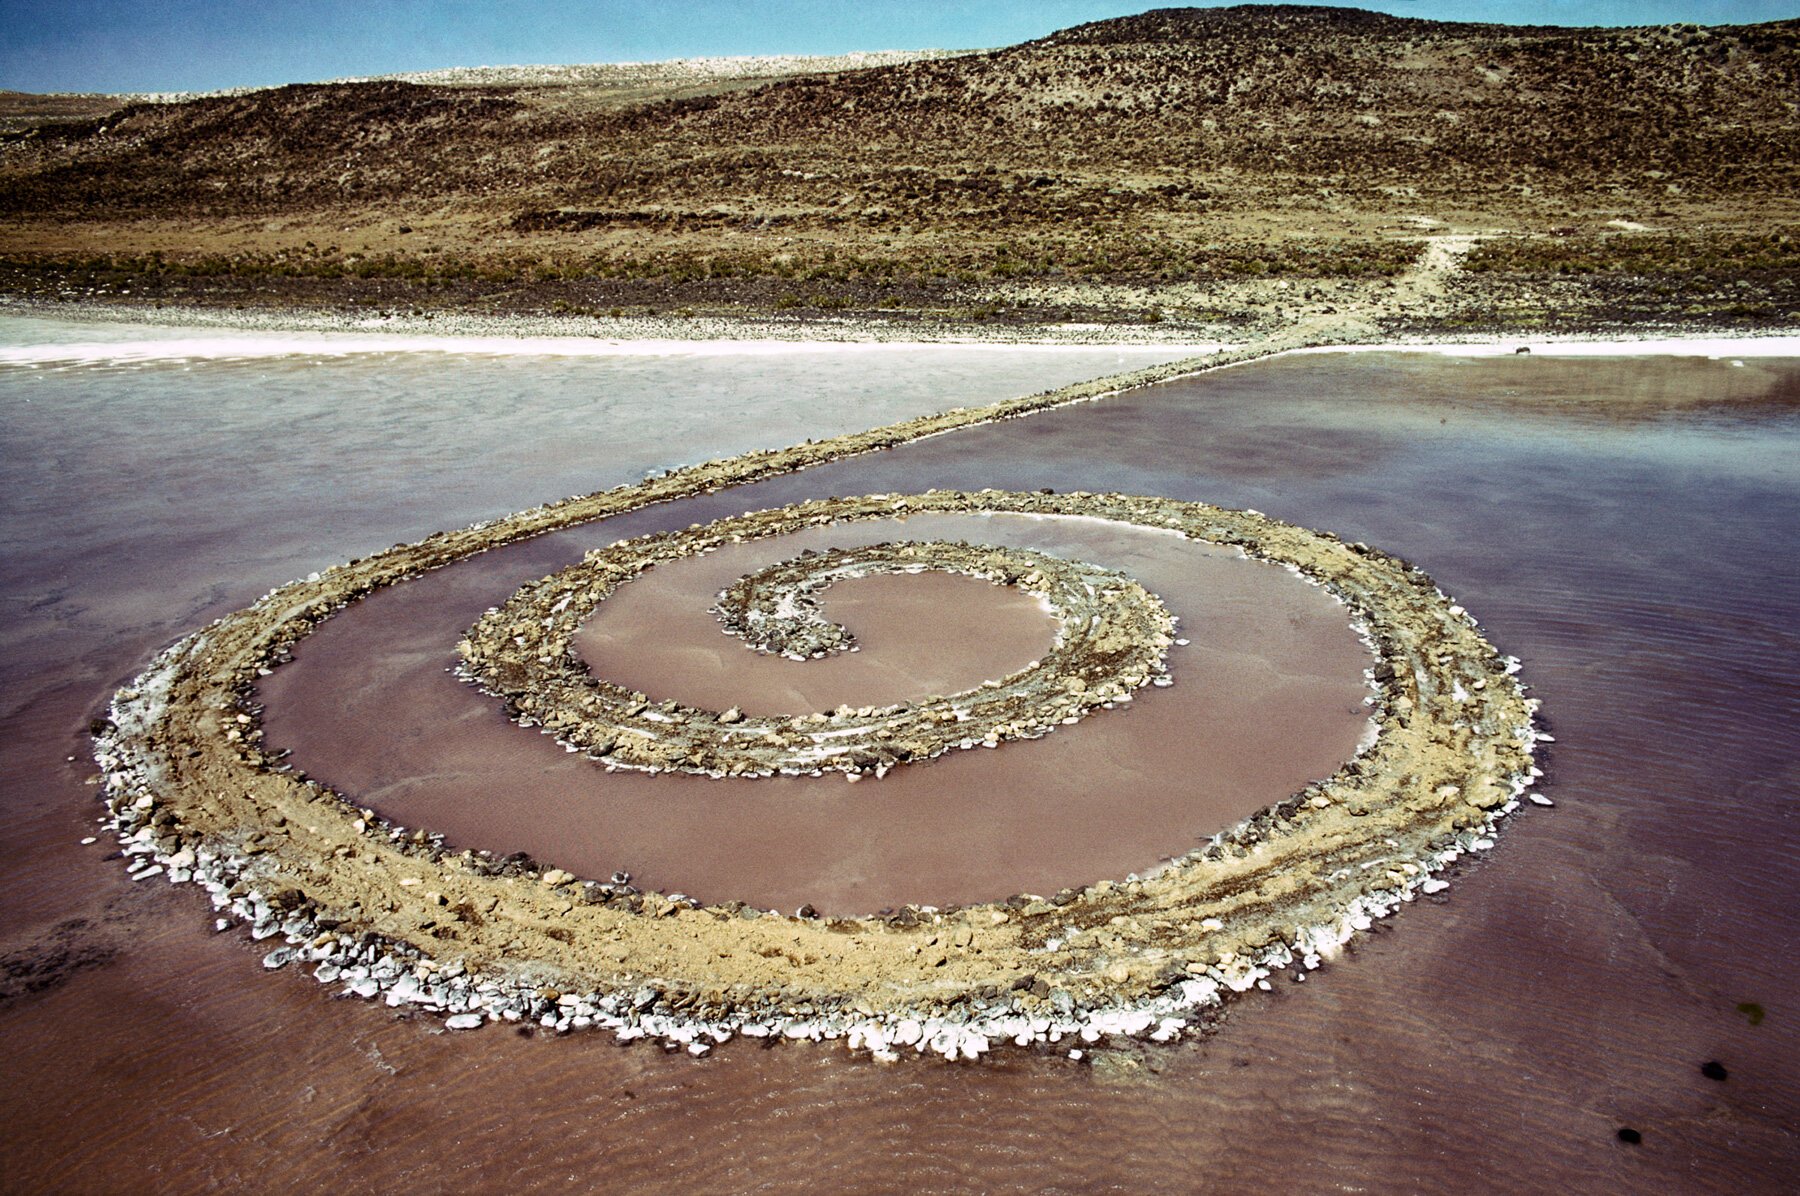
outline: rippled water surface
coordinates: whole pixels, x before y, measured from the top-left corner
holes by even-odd
[[[719,451],[886,420],[1116,369],[1116,358],[1039,360],[895,357],[879,372],[859,358],[659,359],[648,383],[608,360],[392,356],[0,367],[0,479],[4,479],[0,875],[0,1141],[11,1190],[666,1190],[1573,1190],[1780,1191],[1800,1159],[1795,1008],[1800,768],[1800,362],[1783,360],[1466,358],[1395,354],[1293,356],[946,437],[669,508],[652,519],[677,524],[806,496],[934,486],[1108,489],[1238,504],[1388,548],[1428,568],[1523,665],[1555,735],[1545,792],[1558,803],[1512,819],[1495,850],[1303,984],[1251,996],[1212,1037],[1166,1049],[879,1066],[830,1047],[730,1044],[703,1061],[592,1037],[455,1036],[259,965],[260,949],[212,934],[198,894],[129,880],[94,844],[83,726],[112,688],[168,639],[298,573],[393,542]],[[709,420],[667,399],[694,392],[745,415]],[[976,757],[1050,749],[1057,736]]]

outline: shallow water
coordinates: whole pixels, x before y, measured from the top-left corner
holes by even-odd
[[[978,654],[959,653],[957,629],[934,610],[914,613],[906,652],[885,651],[878,639],[832,661],[793,662],[755,654],[722,634],[706,610],[719,588],[747,572],[806,550],[907,538],[1023,545],[1128,571],[1164,600],[1191,642],[1170,649],[1173,687],[1139,690],[1127,709],[1097,712],[1038,741],[959,751],[851,785],[840,776],[727,779],[605,771],[540,734],[507,723],[496,703],[448,674],[457,638],[487,605],[610,537],[626,520],[502,549],[372,598],[327,623],[262,685],[268,742],[306,773],[360,798],[400,824],[444,831],[452,845],[527,852],[591,879],[624,869],[640,887],[791,911],[805,903],[831,914],[862,914],[907,903],[962,904],[1122,877],[1191,850],[1213,833],[1331,773],[1354,752],[1368,725],[1363,672],[1372,662],[1336,600],[1280,568],[1166,534],[1081,519],[934,516],[856,524],[775,538],[656,568],[601,605],[581,644],[597,674],[660,698],[799,713],[954,691],[1027,665],[1048,642],[1049,617],[1027,598],[1027,636],[1008,643],[1009,620],[964,625],[962,639],[985,635]],[[630,526],[679,527],[691,517],[687,503],[635,515]],[[992,602],[1009,591],[963,578]],[[926,577],[905,580],[925,598],[938,588]]]
[[[276,402],[264,368],[230,365],[0,375],[6,560],[0,953],[46,965],[44,989],[0,1003],[0,1142],[18,1190],[377,1190],[404,1183],[444,1189],[963,1190],[1214,1189],[1779,1191],[1800,1160],[1794,897],[1800,872],[1793,815],[1800,749],[1800,426],[1800,361],[1482,360],[1387,354],[1290,357],[962,433],[667,509],[681,523],[805,496],[939,485],[1112,489],[1245,505],[1397,551],[1427,568],[1523,664],[1558,740],[1547,760],[1553,809],[1528,809],[1504,828],[1499,848],[1305,983],[1250,997],[1210,1039],[1086,1061],[1007,1055],[965,1068],[912,1060],[888,1069],[825,1047],[729,1045],[704,1061],[590,1037],[527,1039],[490,1032],[451,1038],[364,1002],[332,1000],[301,975],[263,973],[252,944],[211,934],[197,894],[131,881],[93,845],[82,723],[161,642],[295,574],[391,541],[609,482],[605,434],[544,406],[532,363],[457,363],[455,413],[434,420],[439,378],[394,387],[380,359],[312,367]],[[686,428],[671,421],[669,462],[689,457]],[[1698,1071],[1711,1058],[1730,1070],[1723,1083]]]

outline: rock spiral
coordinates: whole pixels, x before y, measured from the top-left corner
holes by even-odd
[[[1124,1033],[1166,1040],[1278,966],[1314,966],[1372,920],[1445,885],[1433,875],[1465,852],[1488,849],[1495,821],[1515,807],[1535,778],[1533,702],[1474,621],[1414,566],[1377,550],[1246,511],[1165,499],[1116,495],[939,491],[820,500],[738,518],[799,527],[914,512],[999,512],[1109,520],[1162,529],[1286,565],[1342,600],[1374,649],[1375,741],[1338,771],[1153,871],[1047,895],[1022,894],[965,908],[908,907],[883,916],[820,919],[637,892],[624,880],[584,882],[559,868],[446,846],[440,835],[397,827],[264,751],[254,686],[312,628],[360,596],[505,543],[980,422],[1014,417],[1105,390],[1090,386],[698,466],[403,545],[296,580],[172,645],[116,696],[95,737],[108,816],[134,872],[203,886],[217,910],[252,923],[255,938],[286,937],[264,965],[309,964],[319,982],[451,1014],[450,1027],[526,1019],[559,1029],[589,1025],[704,1048],[734,1035],[842,1038],[886,1058],[901,1046],[972,1058],[1003,1037],[1024,1045]],[[623,560],[610,585],[635,571]],[[555,666],[554,653],[524,663]]]
[[[516,719],[548,728],[560,741],[612,766],[722,776],[875,772],[980,744],[1037,737],[1167,676],[1165,659],[1176,622],[1155,596],[1123,573],[1026,549],[952,543],[886,543],[804,555],[761,569],[726,589],[716,609],[724,628],[756,648],[804,659],[849,649],[853,635],[820,615],[816,596],[836,580],[879,573],[951,572],[1018,587],[1046,602],[1059,629],[1052,649],[1023,669],[964,692],[893,705],[852,707],[791,717],[762,717],[648,700],[646,695],[592,676],[572,644],[574,633],[607,595],[656,563],[709,551],[723,544],[780,535],[814,523],[818,509],[805,505],[780,512],[757,512],[682,531],[623,541],[589,553],[582,562],[527,586],[476,623],[460,646],[466,676],[503,700]],[[834,523],[892,516],[895,499],[836,504]]]

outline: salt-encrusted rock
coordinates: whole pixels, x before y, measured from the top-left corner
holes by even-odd
[[[485,1019],[482,1015],[474,1013],[455,1014],[445,1020],[445,1027],[450,1030],[468,1030],[478,1028],[485,1024]]]

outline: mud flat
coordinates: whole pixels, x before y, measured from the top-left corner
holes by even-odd
[[[450,856],[431,832],[391,826],[263,753],[251,687],[312,627],[358,596],[507,542],[657,502],[1091,394],[1091,386],[688,469],[404,546],[308,576],[175,645],[118,697],[97,741],[109,805],[135,873],[203,883],[219,909],[250,921],[257,937],[285,936],[266,964],[309,963],[323,982],[345,981],[349,992],[445,1010],[452,1028],[529,1019],[560,1028],[600,1025],[628,1037],[661,1036],[701,1053],[734,1034],[841,1037],[887,1058],[900,1046],[974,1058],[1001,1037],[1023,1044],[1122,1033],[1170,1039],[1229,995],[1263,981],[1271,967],[1314,967],[1354,931],[1441,883],[1430,874],[1467,851],[1486,849],[1493,821],[1515,806],[1533,777],[1531,703],[1471,619],[1413,567],[1366,546],[1209,504],[1113,495],[942,491],[821,501],[745,518],[787,527],[912,509],[1073,515],[1165,529],[1291,566],[1348,605],[1376,649],[1379,735],[1334,776],[1232,829],[1158,873],[958,909],[911,907],[884,918],[828,919],[682,901],[635,891],[626,878],[583,883],[563,869],[469,851]],[[1161,649],[1165,629],[1137,629],[1137,648]],[[701,529],[687,539],[689,549],[717,533]]]

